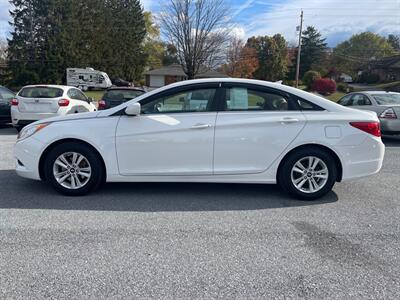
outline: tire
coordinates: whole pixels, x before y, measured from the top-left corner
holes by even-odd
[[[325,195],[332,190],[337,178],[337,167],[334,159],[332,155],[322,149],[314,147],[310,147],[306,148],[302,148],[292,153],[287,157],[285,159],[279,170],[278,178],[278,182],[282,189],[296,199],[305,200],[315,200]],[[312,165],[310,169],[310,159],[311,158]]]
[[[44,163],[44,172],[47,183],[48,182],[52,185],[55,190],[65,195],[72,196],[86,195],[99,187],[105,177],[105,171],[100,157],[92,148],[82,143],[74,142],[67,142],[56,146],[48,153]]]

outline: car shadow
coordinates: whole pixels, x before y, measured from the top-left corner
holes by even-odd
[[[386,147],[400,147],[400,135],[398,136],[384,136],[382,137],[382,141],[383,141]]]
[[[108,183],[92,194],[82,197],[70,197],[59,195],[49,186],[43,182],[28,180],[17,176],[14,170],[1,170],[0,178],[0,209],[42,209],[75,210],[118,211],[152,212],[193,211],[221,211],[254,210],[319,205],[336,202],[338,198],[335,193],[331,192],[320,200],[314,201],[300,201],[291,199],[275,185],[231,184],[185,183]]]

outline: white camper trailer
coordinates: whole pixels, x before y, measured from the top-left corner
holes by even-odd
[[[89,89],[106,89],[112,86],[111,80],[105,72],[98,71],[91,68],[84,68],[86,69],[78,68],[68,68],[66,76],[68,86],[72,86],[77,87],[85,91]]]

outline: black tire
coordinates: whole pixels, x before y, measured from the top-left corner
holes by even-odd
[[[306,148],[300,148],[299,150],[292,153],[288,156],[285,159],[279,170],[278,179],[278,183],[284,191],[293,197],[300,200],[315,200],[325,195],[331,191],[337,179],[337,167],[334,159],[330,153],[319,148],[315,147],[308,147]],[[328,177],[324,186],[319,190],[315,192],[309,193],[304,192],[298,189],[292,181],[292,169],[297,162],[302,159],[310,156],[316,157],[322,160],[325,164],[328,170]]]
[[[99,187],[104,180],[105,176],[105,172],[100,156],[92,148],[82,143],[76,142],[65,142],[67,143],[60,144],[54,147],[47,155],[44,162],[44,172],[47,183],[48,182],[52,185],[55,190],[65,195],[72,196],[76,196],[85,195],[93,191]],[[57,181],[53,173],[53,166],[58,157],[63,154],[70,152],[74,152],[84,156],[90,164],[91,170],[91,175],[87,183],[80,188],[74,189],[70,189],[63,186]]]

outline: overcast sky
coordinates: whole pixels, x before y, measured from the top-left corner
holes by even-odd
[[[289,42],[296,42],[296,27],[299,22],[300,9],[304,9],[304,26],[312,25],[322,32],[327,39],[329,46],[334,46],[338,43],[349,38],[352,34],[367,31],[378,33],[386,36],[391,33],[400,34],[400,0],[226,0],[227,5],[230,6],[236,34],[244,38],[255,35],[272,35],[276,33],[282,33]],[[8,24],[10,17],[8,11],[10,7],[8,0],[0,0],[0,39],[8,36],[11,29]],[[159,4],[164,1],[152,0],[142,0],[145,9],[157,13],[160,9]]]

